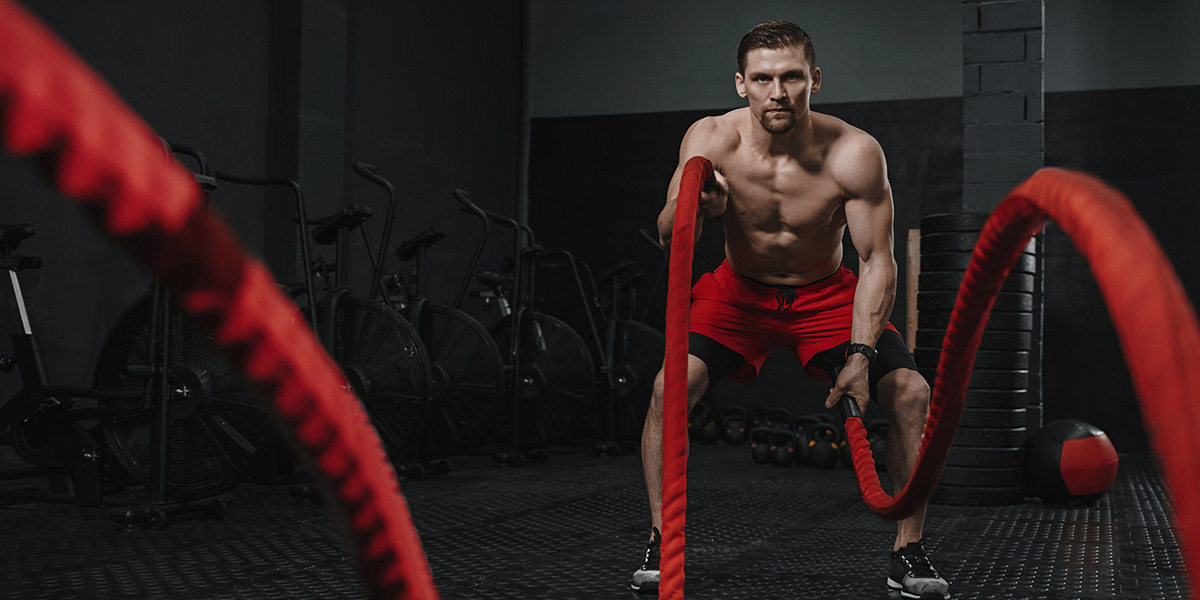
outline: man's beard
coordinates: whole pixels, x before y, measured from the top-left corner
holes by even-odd
[[[773,134],[782,134],[787,132],[795,126],[796,120],[794,114],[790,112],[769,112],[765,111],[760,118],[760,121],[765,130]]]

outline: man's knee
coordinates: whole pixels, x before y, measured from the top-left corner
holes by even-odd
[[[688,354],[688,407],[690,411],[707,390],[709,386],[707,365],[698,357]],[[658,408],[661,412],[661,404],[664,393],[664,371],[660,370],[655,379],[651,404],[651,409]]]
[[[886,405],[890,404],[893,415],[902,420],[909,420],[923,422],[927,417],[930,398],[930,389],[925,379],[917,372],[910,369],[898,369],[886,375],[879,385],[879,390],[881,403]]]

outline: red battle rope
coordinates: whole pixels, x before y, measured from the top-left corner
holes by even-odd
[[[922,446],[908,486],[893,499],[881,490],[860,418],[846,419],[855,459],[856,476],[865,501],[872,511],[890,518],[903,518],[926,500],[934,489],[960,419],[974,361],[993,304],[1006,276],[1029,241],[1048,217],[1054,219],[1089,261],[1121,341],[1155,451],[1163,463],[1167,487],[1171,491],[1185,564],[1196,567],[1200,545],[1200,455],[1187,451],[1200,424],[1200,372],[1190,362],[1200,355],[1200,330],[1194,310],[1174,270],[1153,235],[1125,196],[1092,176],[1058,169],[1042,169],[1017,188],[995,209],[983,228],[962,283],[943,345]]]
[[[423,552],[393,470],[360,402],[353,396],[343,375],[311,334],[297,308],[283,296],[265,266],[247,257],[227,226],[203,205],[199,188],[188,171],[167,157],[157,137],[83,62],[31,15],[10,0],[0,0],[0,133],[7,148],[17,155],[46,155],[60,192],[81,202],[98,224],[166,282],[182,307],[211,327],[215,341],[231,353],[250,378],[272,394],[274,406],[305,456],[329,484],[321,487],[342,522],[368,587],[376,598],[434,599],[438,596]]]
[[[704,183],[714,175],[711,161],[701,157],[692,157],[685,165],[677,198],[669,264],[664,381],[662,460],[663,478],[662,532],[659,595],[664,600],[679,600],[683,599],[686,518],[687,404],[688,339],[691,279],[696,218],[699,196]]]
[[[962,282],[940,356],[936,382],[920,454],[908,488],[892,499],[881,490],[860,419],[847,419],[847,429],[851,432],[857,478],[867,505],[877,513],[898,518],[908,514],[932,493],[960,418],[975,356],[988,318],[1003,281],[1028,242],[1048,217],[1054,219],[1088,260],[1108,307],[1131,373],[1154,450],[1162,462],[1180,536],[1182,556],[1190,571],[1200,565],[1200,453],[1190,451],[1196,430],[1200,428],[1200,371],[1193,364],[1200,351],[1200,327],[1193,307],[1167,257],[1150,230],[1124,195],[1087,174],[1046,168],[1018,187],[995,209],[983,229]]]

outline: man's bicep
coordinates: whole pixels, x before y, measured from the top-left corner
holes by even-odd
[[[847,170],[845,187],[848,195],[845,205],[847,224],[856,249],[863,260],[869,260],[873,253],[881,250],[890,255],[893,251],[893,227],[894,213],[892,193],[887,177],[886,162],[882,150],[874,140],[868,138],[870,142],[861,144],[857,150],[855,159]]]
[[[885,189],[877,195],[866,197],[848,199],[845,203],[846,219],[852,242],[861,260],[867,261],[881,253],[888,256],[893,254],[893,207],[890,189]]]

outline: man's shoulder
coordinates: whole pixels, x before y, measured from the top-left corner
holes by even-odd
[[[735,109],[722,114],[704,117],[694,122],[691,128],[695,132],[713,136],[740,136],[739,125],[745,118],[744,113],[748,112],[748,108],[744,108]]]
[[[822,131],[829,149],[826,159],[831,162],[839,162],[843,161],[858,162],[880,153],[881,149],[877,140],[867,132],[844,121],[834,116],[814,113],[818,126]]]
[[[729,151],[737,146],[741,138],[739,124],[744,118],[743,112],[748,111],[747,107],[733,110],[723,114],[710,116],[702,118],[693,123],[688,131],[687,136],[690,142],[711,151]]]

